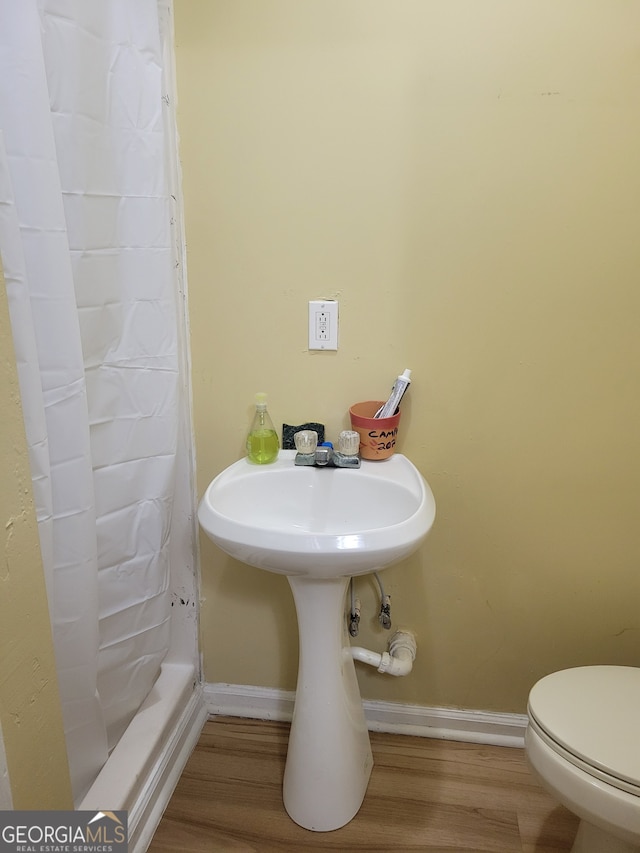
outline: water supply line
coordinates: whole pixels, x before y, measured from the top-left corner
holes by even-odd
[[[396,676],[404,676],[411,672],[413,662],[416,656],[417,645],[414,633],[408,629],[398,629],[389,640],[388,652],[378,653],[356,646],[348,647],[352,658],[377,668],[378,672],[385,673]]]
[[[380,598],[380,609],[378,619],[379,623],[387,630],[391,628],[391,596],[386,594],[380,576],[377,572],[372,572],[379,588]],[[352,637],[356,637],[359,633],[360,613],[360,600],[355,596],[354,579],[350,578],[349,588],[350,594],[350,605],[348,619],[349,632]]]
[[[387,630],[391,628],[391,597],[386,594],[380,577],[378,573],[374,572],[374,576],[379,586],[381,603],[380,611],[378,619],[383,628],[387,629]]]
[[[361,609],[360,600],[355,595],[353,577],[350,580],[350,597],[351,601],[349,619],[349,632],[352,637],[357,636],[359,631],[360,613],[360,607]]]

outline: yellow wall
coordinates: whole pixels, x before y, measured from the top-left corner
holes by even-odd
[[[395,621],[416,628],[419,655],[410,678],[390,680],[369,669],[359,672],[364,697],[422,704],[523,712],[531,683],[554,668],[599,662],[640,665],[638,494],[640,475],[640,286],[640,85],[640,4],[571,0],[250,0],[175,0],[181,155],[184,177],[199,493],[217,472],[241,456],[255,390],[266,390],[275,422],[324,421],[330,438],[347,425],[347,407],[357,400],[384,397],[398,371],[410,366],[415,376],[403,411],[401,447],[431,483],[439,510],[433,533],[418,554],[384,573]],[[202,541],[203,635],[206,680],[294,688],[297,658],[295,615],[285,579],[237,564]],[[340,350],[334,354],[307,352],[307,301],[318,296],[340,299]],[[376,623],[374,585],[366,578],[359,583],[364,610],[359,643],[382,651],[388,636]]]
[[[3,273],[0,265],[0,396],[3,428],[0,432],[0,517],[2,525],[2,555],[0,562],[0,721],[8,767],[14,809],[64,809],[73,807],[40,548],[31,488],[31,480]]]

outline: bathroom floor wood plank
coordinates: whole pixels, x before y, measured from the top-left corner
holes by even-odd
[[[565,853],[570,850],[577,831],[578,821],[574,815],[554,801],[542,792],[547,809],[540,808],[540,803],[532,803],[528,808],[527,804],[521,806],[518,811],[518,818],[520,833],[522,840],[522,853]]]
[[[347,826],[330,833],[313,833],[298,826],[287,816],[282,803],[282,784],[289,728],[288,724],[220,717],[207,723],[149,847],[150,853],[269,853],[331,850],[343,853],[349,850],[442,853],[561,853],[570,849],[577,826],[576,818],[558,805],[537,785],[529,773],[522,750],[398,735],[370,733],[375,764],[365,800],[358,814]]]
[[[466,805],[471,799],[476,807],[493,808],[498,801],[502,808],[515,810],[527,788],[533,795],[539,791],[523,762],[520,750],[405,736],[399,742],[396,735],[387,740],[374,734],[376,747],[376,765],[385,768],[386,774],[397,776],[396,785],[400,791],[404,786],[410,791],[418,782],[423,798],[436,801],[441,800],[454,804]]]

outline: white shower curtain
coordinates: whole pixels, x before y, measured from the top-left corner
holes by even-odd
[[[74,797],[79,802],[155,681],[169,644],[168,548],[177,436],[178,356],[174,257],[167,186],[161,38],[157,0],[11,0],[0,3],[0,246],[7,285],[58,670]]]

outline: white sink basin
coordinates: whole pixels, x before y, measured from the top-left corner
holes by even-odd
[[[231,465],[212,481],[200,503],[198,517],[203,530],[222,550],[244,563],[277,573],[321,578],[353,576],[381,569],[407,556],[416,549],[429,532],[435,517],[435,502],[430,488],[416,468],[405,456],[398,454],[380,462],[364,461],[359,469],[304,467],[294,465],[295,451],[281,451],[277,462],[264,466],[254,465],[243,459]]]

